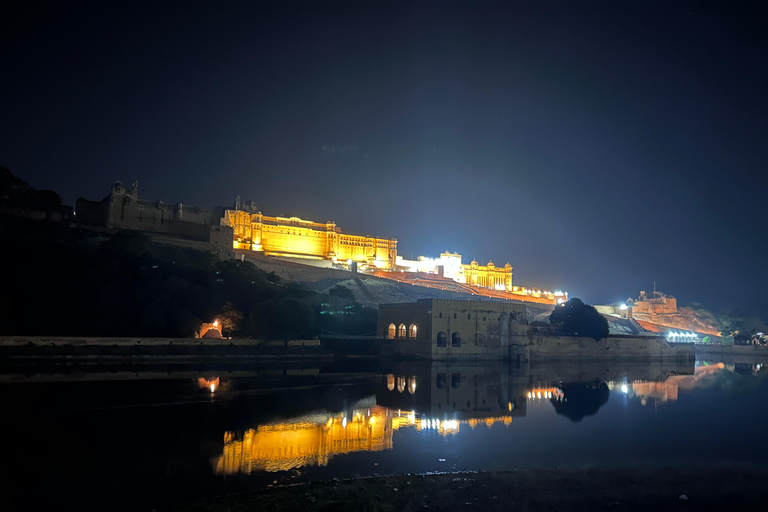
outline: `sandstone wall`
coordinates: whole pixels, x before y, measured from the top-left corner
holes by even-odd
[[[668,343],[665,338],[648,337],[614,336],[597,341],[592,338],[580,337],[550,336],[525,336],[528,342],[531,360],[544,359],[572,359],[607,358],[649,360],[656,359],[695,359],[695,349],[693,344],[678,343]]]

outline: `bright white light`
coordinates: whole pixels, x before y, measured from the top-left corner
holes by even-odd
[[[621,304],[620,306],[620,310],[627,310],[628,308],[629,307],[625,304]]]
[[[214,393],[215,389],[215,384],[211,383],[210,385],[210,389],[211,393]]]
[[[213,323],[213,326],[216,327],[218,326],[218,322],[216,319]]]
[[[344,429],[345,428],[347,424],[347,420],[345,416],[342,421],[342,425]]]
[[[565,302],[564,299],[560,298],[557,299],[557,304],[563,304]]]
[[[352,263],[352,259],[348,259],[347,261],[347,265],[351,265]]]
[[[626,384],[622,384],[621,389],[621,390],[624,394],[628,393],[628,386]]]

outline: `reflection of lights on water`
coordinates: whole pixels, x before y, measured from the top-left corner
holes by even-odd
[[[552,387],[548,388],[534,389],[527,392],[527,399],[552,399],[560,401],[564,401],[564,396],[562,390],[556,387]]]
[[[214,393],[219,386],[219,377],[211,379],[207,379],[200,377],[202,378],[198,378],[198,385],[201,389],[205,389],[210,391],[210,393]]]
[[[622,384],[621,389],[621,391],[625,394],[629,393],[628,392],[628,386],[626,384]]]
[[[416,389],[416,376],[412,376],[408,378],[408,389],[409,393],[413,395],[415,393]]]
[[[347,424],[347,421],[346,416],[345,416],[342,421],[342,427],[345,428]]]

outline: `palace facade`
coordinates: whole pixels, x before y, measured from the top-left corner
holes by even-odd
[[[485,265],[481,265],[475,260],[468,264],[462,264],[461,255],[455,252],[445,252],[440,254],[440,258],[432,258],[421,256],[416,260],[407,260],[398,255],[397,260],[397,266],[399,270],[436,274],[449,279],[476,287],[500,291],[512,291],[512,266],[509,262],[503,267],[496,267],[492,261]]]
[[[235,249],[244,249],[262,252],[267,255],[292,257],[310,259],[324,259],[336,262],[354,262],[386,270],[393,269],[397,258],[397,241],[393,239],[344,234],[334,222],[319,223],[294,217],[289,218],[264,216],[250,201],[243,205],[237,197],[234,210],[225,210],[221,225],[232,227],[234,236],[233,245]]]

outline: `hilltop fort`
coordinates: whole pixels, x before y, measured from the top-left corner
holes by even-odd
[[[264,215],[251,200],[244,202],[238,196],[231,207],[201,208],[180,203],[170,204],[139,199],[137,181],[129,187],[118,181],[113,184],[109,194],[99,202],[79,198],[75,210],[77,223],[113,229],[141,230],[204,243],[222,258],[242,257],[260,255],[289,260],[313,266],[365,272],[376,276],[426,287],[475,295],[553,305],[567,300],[567,294],[513,285],[513,266],[509,263],[498,267],[491,261],[481,265],[476,260],[464,265],[458,253],[444,252],[438,258],[420,257],[416,260],[407,260],[397,255],[397,239],[345,233],[332,221],[321,223],[294,217],[277,217]]]

